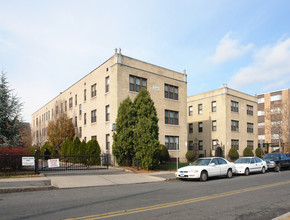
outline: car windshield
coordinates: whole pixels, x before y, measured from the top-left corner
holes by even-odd
[[[264,158],[265,159],[279,159],[279,154],[266,154]]]
[[[190,165],[195,166],[208,166],[209,163],[211,159],[198,159],[196,160]]]
[[[251,158],[241,158],[237,159],[234,163],[236,164],[240,164],[244,163],[249,164],[251,160]]]

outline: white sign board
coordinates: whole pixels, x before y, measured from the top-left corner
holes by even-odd
[[[59,159],[50,159],[46,161],[48,162],[48,168],[52,168],[59,167]]]
[[[22,157],[22,166],[34,166],[35,165],[35,161],[34,157]]]

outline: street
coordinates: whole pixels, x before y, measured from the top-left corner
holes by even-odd
[[[218,178],[210,179],[206,182],[192,181],[181,181],[177,180],[165,182],[99,187],[67,189],[59,190],[4,194],[0,194],[0,213],[1,219],[102,219],[106,218],[111,219],[265,219],[271,219],[281,215],[290,211],[290,170],[277,173],[273,172],[268,172],[265,174],[252,174],[248,176],[235,176],[231,179],[223,178]]]

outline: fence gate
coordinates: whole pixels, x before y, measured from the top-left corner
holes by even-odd
[[[71,156],[63,155],[53,156],[47,155],[41,156],[36,153],[35,156],[35,172],[37,173],[52,172],[58,172],[81,171],[95,170],[104,169],[108,169],[109,163],[109,155],[107,154],[98,156],[94,155],[85,155],[79,156],[69,155]]]

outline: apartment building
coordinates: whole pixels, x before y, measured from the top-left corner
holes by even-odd
[[[187,97],[187,103],[188,115],[187,119],[188,127],[188,150],[193,150],[197,156],[222,156],[227,157],[230,149],[232,147],[237,149],[240,155],[242,155],[245,148],[249,147],[253,150],[255,150],[257,146],[257,104],[256,97],[228,88],[225,83],[222,88],[199,94]],[[216,151],[218,149],[221,151]]]
[[[268,152],[278,151],[282,151],[289,152],[290,150],[289,142],[290,142],[289,128],[290,112],[290,90],[288,89],[283,90],[257,95],[258,107],[258,140],[261,147],[263,146],[264,150]],[[279,149],[279,141],[280,143],[281,149]]]
[[[155,105],[159,121],[159,141],[167,147],[171,156],[175,157],[177,153],[184,156],[186,152],[187,133],[186,129],[187,125],[186,112],[187,84],[187,79],[186,74],[174,71],[148,63],[126,56],[116,49],[114,55],[98,67],[67,89],[62,92],[48,103],[37,111],[32,116],[32,126],[33,144],[42,145],[47,139],[47,128],[49,121],[56,119],[59,114],[66,113],[73,122],[75,126],[77,134],[81,140],[88,141],[92,139],[97,139],[100,145],[102,153],[112,153],[112,138],[119,105],[125,98],[129,97],[133,100],[136,96],[142,87],[147,88]]]

